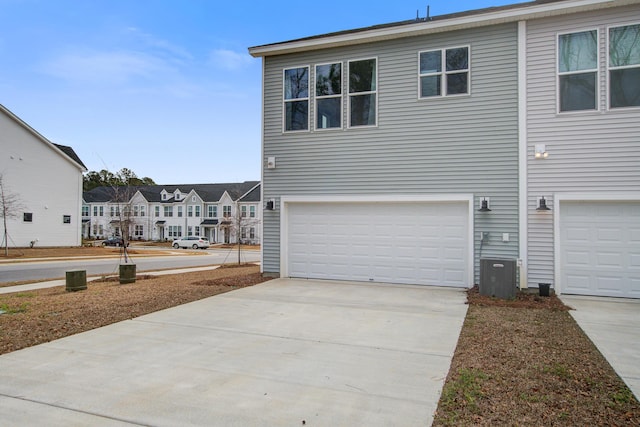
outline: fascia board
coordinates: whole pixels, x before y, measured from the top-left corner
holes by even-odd
[[[428,21],[385,28],[366,30],[345,34],[337,34],[314,38],[254,47],[249,48],[249,53],[254,57],[263,57],[336,47],[346,46],[407,37],[423,35],[455,30],[507,23],[578,12],[594,10],[610,7],[638,3],[638,0],[577,0],[535,5],[531,6],[524,3],[522,8],[517,8],[477,14],[438,21]]]

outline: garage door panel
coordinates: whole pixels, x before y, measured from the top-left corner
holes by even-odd
[[[287,213],[288,274],[292,277],[327,278],[342,280],[356,280],[453,286],[468,286],[468,256],[469,234],[467,202],[450,202],[386,203],[289,203]],[[314,262],[314,268],[310,266],[309,258],[321,258],[321,262]],[[310,240],[315,243],[301,244]]]
[[[637,237],[640,223],[640,202],[584,202],[562,201],[560,205],[560,241],[561,279],[565,293],[636,298],[640,296],[635,287],[640,278],[640,270],[637,266],[640,261],[640,241]]]

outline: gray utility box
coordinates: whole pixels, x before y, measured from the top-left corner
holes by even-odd
[[[480,274],[479,293],[483,295],[505,299],[513,299],[516,295],[516,260],[500,259],[480,259]]]

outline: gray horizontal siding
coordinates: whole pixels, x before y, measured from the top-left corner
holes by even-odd
[[[482,256],[516,258],[517,254],[518,231],[517,208],[518,177],[517,106],[517,55],[516,24],[491,27],[303,53],[265,58],[264,91],[264,156],[276,156],[278,168],[263,170],[264,199],[288,195],[439,194],[472,194],[491,198],[492,213],[475,215],[476,248],[479,248],[479,231],[490,231],[490,241],[483,245]],[[282,69],[296,66],[312,65],[330,62],[342,62],[345,77],[348,60],[378,57],[378,125],[372,128],[346,129],[332,130],[282,133]],[[418,99],[418,51],[471,45],[471,96],[423,100]],[[264,246],[264,271],[279,272],[279,214],[265,215]],[[347,96],[343,96],[343,121],[347,119]],[[510,243],[501,243],[502,233],[510,233]],[[314,116],[313,97],[310,106],[310,116]],[[476,276],[479,263],[476,249]]]
[[[528,105],[527,111],[528,165],[528,281],[535,284],[542,282],[554,282],[554,254],[553,217],[559,212],[553,198],[554,193],[640,192],[640,109],[620,109],[607,111],[606,40],[607,27],[611,25],[621,25],[640,22],[640,4],[628,7],[607,9],[596,12],[536,20],[528,22],[527,61],[527,83]],[[600,96],[599,100],[600,110],[596,112],[557,114],[556,99],[556,39],[559,32],[583,31],[589,29],[598,29],[600,38]],[[550,156],[544,160],[533,160],[534,144],[545,144]],[[535,211],[537,198],[542,195],[546,197],[552,210],[548,212]]]

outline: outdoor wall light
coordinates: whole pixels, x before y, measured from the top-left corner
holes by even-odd
[[[482,201],[481,199],[481,207],[477,210],[480,212],[490,212],[491,210],[489,207],[489,199],[488,201],[486,197],[483,197]]]
[[[547,206],[545,197],[543,195],[538,201],[538,207],[535,209],[538,211],[547,211],[552,210]]]
[[[275,208],[275,200],[272,199],[267,201],[265,206],[265,210],[274,210]]]
[[[535,158],[538,159],[545,159],[548,157],[548,153],[546,150],[546,146],[543,144],[536,144],[535,147]]]

